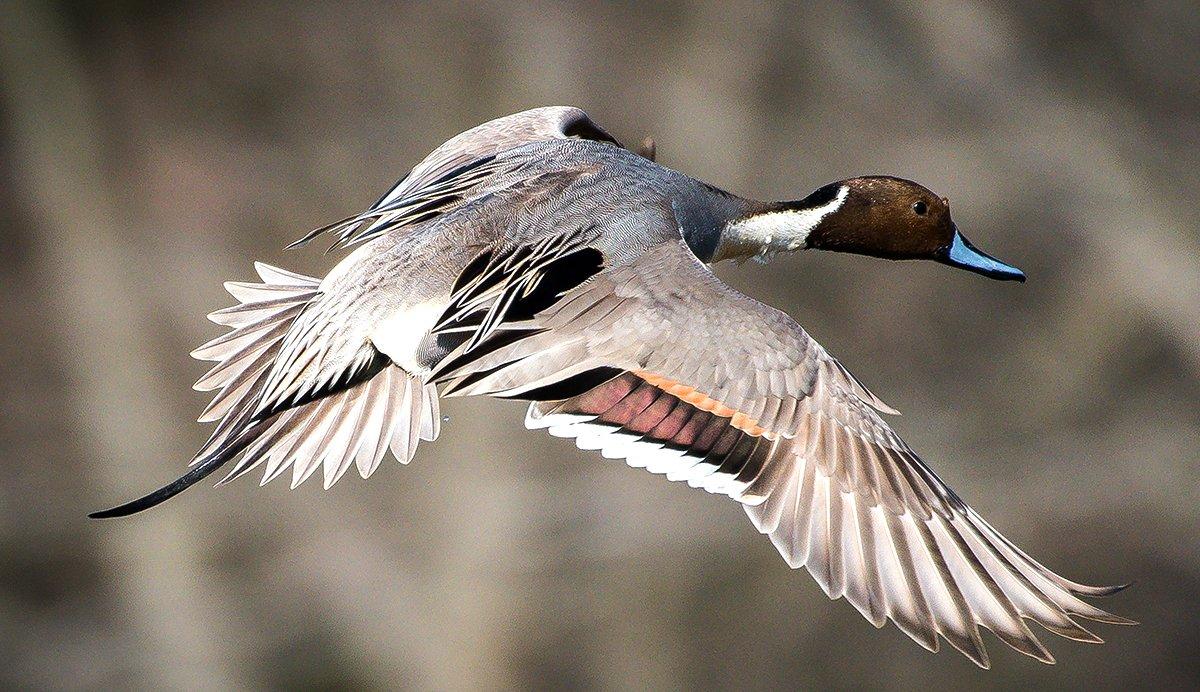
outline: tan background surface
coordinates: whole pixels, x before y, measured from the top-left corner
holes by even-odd
[[[5,3],[0,18],[0,687],[72,688],[413,687],[442,689],[544,685],[630,688],[1047,686],[1098,689],[1140,684],[1195,686],[1200,675],[1200,553],[1197,549],[1200,430],[1200,11],[1195,4],[923,2],[801,7],[719,2],[573,7],[549,3],[366,4]],[[811,254],[719,270],[729,282],[791,313],[903,416],[893,423],[948,481],[1004,532],[1051,567],[1090,583],[1139,582],[1106,606],[1145,623],[1139,628],[1098,627],[1106,646],[1049,641],[1060,665],[1047,668],[988,639],[995,669],[986,674],[952,651],[931,656],[892,627],[876,632],[845,602],[830,603],[804,572],[792,572],[732,503],[575,450],[570,444],[522,429],[520,404],[452,400],[442,440],[423,447],[408,469],[389,461],[368,483],[350,476],[330,491],[243,482],[216,491],[207,484],[142,517],[101,524],[82,516],[175,477],[206,431],[192,421],[206,399],[188,386],[205,368],[186,353],[220,331],[202,315],[228,303],[221,281],[251,278],[254,258],[320,275],[335,259],[281,247],[308,229],[364,207],[437,143],[473,124],[532,105],[578,104],[626,142],[654,134],[662,162],[745,195],[795,198],[828,181],[866,172],[905,175],[951,197],[958,225],[982,248],[1025,269],[1029,284],[1002,284],[934,265]]]

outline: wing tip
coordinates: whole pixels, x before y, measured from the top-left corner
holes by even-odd
[[[991,667],[990,657],[976,629],[973,636],[968,636],[966,641],[956,641],[956,638],[948,637],[944,631],[939,633],[952,647],[981,669],[990,671]]]
[[[1081,595],[1089,597],[1103,598],[1110,597],[1127,589],[1136,584],[1136,579],[1125,583],[1108,586],[1091,586],[1077,589]]]
[[[1122,584],[1107,586],[1089,586],[1074,584],[1070,590],[1075,595],[1090,598],[1106,598],[1117,594],[1135,585],[1138,581],[1132,580]],[[1115,625],[1134,626],[1141,624],[1137,621],[1111,613],[1093,606],[1088,613],[1080,613],[1080,615],[1094,621]]]

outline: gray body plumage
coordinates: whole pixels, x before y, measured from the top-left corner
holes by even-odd
[[[218,421],[217,430],[195,459],[196,469],[179,482],[110,514],[132,512],[163,500],[227,461],[237,459],[228,479],[265,465],[264,482],[292,468],[294,486],[321,468],[327,488],[353,465],[368,477],[388,447],[407,464],[420,441],[438,437],[438,394],[531,398],[526,425],[575,440],[579,446],[738,500],[793,567],[806,566],[830,597],[844,597],[879,627],[889,618],[923,646],[936,650],[940,637],[984,667],[988,664],[978,627],[990,629],[1008,645],[1047,662],[1053,660],[1024,620],[1075,640],[1099,642],[1077,619],[1128,623],[1079,599],[1116,591],[1068,581],[1029,558],[963,503],[890,428],[879,414],[891,412],[787,315],[726,287],[707,268],[731,223],[772,207],[729,194],[625,150],[576,108],[547,108],[509,116],[468,131],[439,148],[367,211],[309,235],[333,234],[339,247],[357,246],[321,282],[260,265],[263,284],[232,284],[229,289],[244,304],[213,316],[235,330],[198,349],[195,355],[218,363],[197,385],[219,392],[202,419]]]
[[[369,342],[379,325],[420,305],[447,306],[454,281],[474,258],[486,250],[505,252],[559,235],[581,233],[587,245],[600,250],[609,269],[633,265],[647,252],[684,237],[697,253],[710,257],[728,220],[744,212],[752,204],[619,147],[589,140],[564,139],[532,142],[498,154],[490,165],[494,173],[462,194],[469,199],[450,212],[398,229],[394,227],[363,244],[322,281],[322,303],[312,310],[313,315],[337,315],[340,339]],[[447,353],[433,334],[425,334],[416,353],[386,353],[394,361],[412,366],[420,375],[434,368]],[[412,326],[401,323],[392,328],[402,330]],[[383,334],[376,341],[390,341]]]

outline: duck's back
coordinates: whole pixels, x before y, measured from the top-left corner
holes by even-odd
[[[434,236],[433,246],[451,245],[508,248],[536,241],[546,236],[590,227],[595,236],[594,243],[612,263],[632,260],[648,247],[678,238],[681,232],[694,252],[703,260],[710,260],[724,224],[745,209],[745,201],[616,145],[588,140],[563,139],[528,143],[496,155],[490,164],[496,171],[471,189],[469,202],[410,231],[412,238],[393,242],[423,246]]]

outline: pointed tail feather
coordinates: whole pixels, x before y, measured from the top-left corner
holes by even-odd
[[[267,381],[294,326],[319,295],[319,280],[259,264],[255,265],[264,283],[228,283],[226,287],[241,304],[212,314],[212,319],[232,330],[195,350],[194,356],[217,363],[196,385],[199,390],[219,390],[199,420],[219,422],[209,439],[192,460],[192,469],[175,481],[139,499],[88,516],[95,518],[126,516],[152,507],[178,494],[240,456],[223,483],[240,476],[266,461],[264,483],[290,467],[293,471],[293,488],[323,466],[325,487],[331,486],[354,463],[364,479],[376,469],[389,447],[402,463],[410,461],[419,439],[436,439],[439,427],[437,389],[398,367],[367,344],[358,350],[345,372],[304,395],[261,409]]]
[[[231,445],[195,462],[190,471],[176,480],[142,497],[109,509],[90,513],[87,517],[95,519],[104,519],[128,516],[156,506],[177,495],[214,472],[237,456],[255,437],[268,422],[263,421],[244,431]]]

